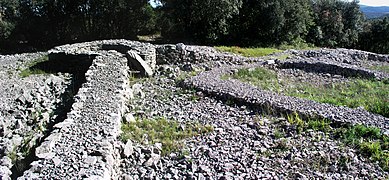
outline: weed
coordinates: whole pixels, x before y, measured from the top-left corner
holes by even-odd
[[[193,93],[190,97],[190,100],[193,102],[197,102],[200,98],[198,95],[194,94]]]
[[[280,129],[276,129],[274,132],[274,137],[277,139],[284,138],[285,137],[285,133],[284,132],[279,130]]]
[[[18,159],[17,149],[16,145],[15,148],[14,146],[11,152],[9,152],[7,156],[11,159],[13,165],[14,164],[15,164]]]
[[[347,128],[341,128],[337,130],[336,134],[340,137],[347,143],[353,145],[357,145],[360,143],[361,139],[366,139],[371,140],[376,139],[380,139],[382,135],[381,134],[381,130],[375,127],[368,127],[364,125],[354,125],[354,126]]]
[[[305,124],[305,123],[295,111],[294,113],[293,113],[289,115],[287,115],[287,119],[289,123],[289,124],[297,126],[296,127],[297,133],[299,134],[304,130]]]
[[[389,155],[388,151],[389,149],[388,144],[389,140],[387,136],[382,134],[381,130],[375,127],[370,127],[362,125],[355,125],[350,127],[344,127],[340,128],[335,131],[336,137],[340,138],[343,142],[359,149],[361,153],[370,158],[374,161],[378,161],[385,170],[389,170]]]
[[[330,131],[331,127],[330,126],[330,122],[329,120],[321,119],[323,120],[318,120],[314,119],[316,120],[308,120],[308,123],[307,124],[309,129],[312,129],[316,131],[321,131],[326,132]]]
[[[287,120],[291,125],[296,126],[297,133],[311,129],[317,131],[321,131],[326,133],[325,136],[330,135],[330,136],[340,140],[346,145],[353,147],[359,150],[364,156],[369,157],[373,161],[377,161],[381,166],[384,170],[389,171],[389,137],[383,134],[379,128],[362,125],[343,125],[337,128],[331,127],[330,121],[325,119],[319,120],[316,119],[308,120],[306,124],[300,116],[296,112],[291,114],[287,115]],[[349,160],[340,158],[340,165],[345,167]],[[322,138],[320,134],[318,137],[318,142]],[[277,146],[283,147],[278,144]]]
[[[360,144],[360,148],[361,152],[369,156],[371,156],[375,159],[379,159],[381,155],[381,146],[380,142],[374,141],[365,141]]]
[[[279,60],[285,60],[289,58],[291,56],[287,54],[283,54],[275,57]]]
[[[309,50],[316,49],[318,48],[313,45],[314,44],[306,43],[305,41],[300,38],[299,38],[295,40],[294,40],[290,43],[286,44],[286,43],[281,44],[281,45],[277,47],[282,50],[292,49],[303,50]]]
[[[125,142],[129,139],[136,141],[143,144],[149,144],[162,143],[162,155],[165,155],[180,150],[183,146],[182,140],[191,137],[207,133],[213,131],[213,127],[209,125],[202,125],[198,123],[194,123],[180,124],[175,121],[170,121],[164,118],[152,119],[138,119],[134,122],[130,123],[123,123],[122,128],[121,140]]]

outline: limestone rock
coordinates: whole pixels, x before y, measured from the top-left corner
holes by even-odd
[[[160,159],[161,158],[160,155],[156,154],[151,154],[151,156],[143,165],[147,167],[153,166],[152,165],[157,163]]]
[[[127,123],[131,123],[136,122],[136,120],[132,114],[130,113],[128,113],[124,115],[124,119]]]
[[[129,139],[125,145],[124,150],[123,152],[124,156],[128,158],[130,156],[134,153],[133,143],[132,143]]]
[[[135,69],[135,70],[139,70],[142,76],[145,76],[150,77],[153,75],[153,71],[150,66],[146,63],[136,51],[131,50],[127,52],[128,63],[130,66],[131,67]]]

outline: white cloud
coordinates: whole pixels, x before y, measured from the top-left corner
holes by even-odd
[[[389,6],[389,1],[387,0],[360,0],[360,4],[364,5],[375,6]]]

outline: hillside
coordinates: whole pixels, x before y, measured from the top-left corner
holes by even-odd
[[[368,19],[379,18],[380,18],[388,14],[389,14],[389,7],[387,6],[378,6],[380,7],[369,6],[361,5],[360,7],[362,12],[363,12]]]

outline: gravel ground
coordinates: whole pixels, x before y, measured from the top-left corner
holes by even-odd
[[[123,160],[121,165],[123,178],[136,179],[140,178],[179,179],[253,179],[264,178],[283,179],[300,178],[304,179],[319,178],[343,179],[360,178],[373,178],[384,179],[389,177],[380,167],[363,157],[355,150],[334,139],[322,132],[308,131],[298,134],[292,127],[285,118],[281,118],[258,115],[262,113],[257,109],[250,109],[243,106],[232,105],[228,102],[224,102],[191,90],[184,90],[177,86],[177,82],[172,78],[168,78],[163,75],[139,82],[142,86],[142,92],[129,105],[134,112],[152,118],[163,117],[181,122],[192,121],[213,125],[214,129],[213,133],[185,140],[186,147],[181,152],[173,153],[164,157],[159,157],[158,148],[154,145],[147,146],[132,142],[133,154],[128,158]],[[283,132],[283,137],[276,137],[274,132]],[[145,162],[152,162],[149,166],[145,166]]]

